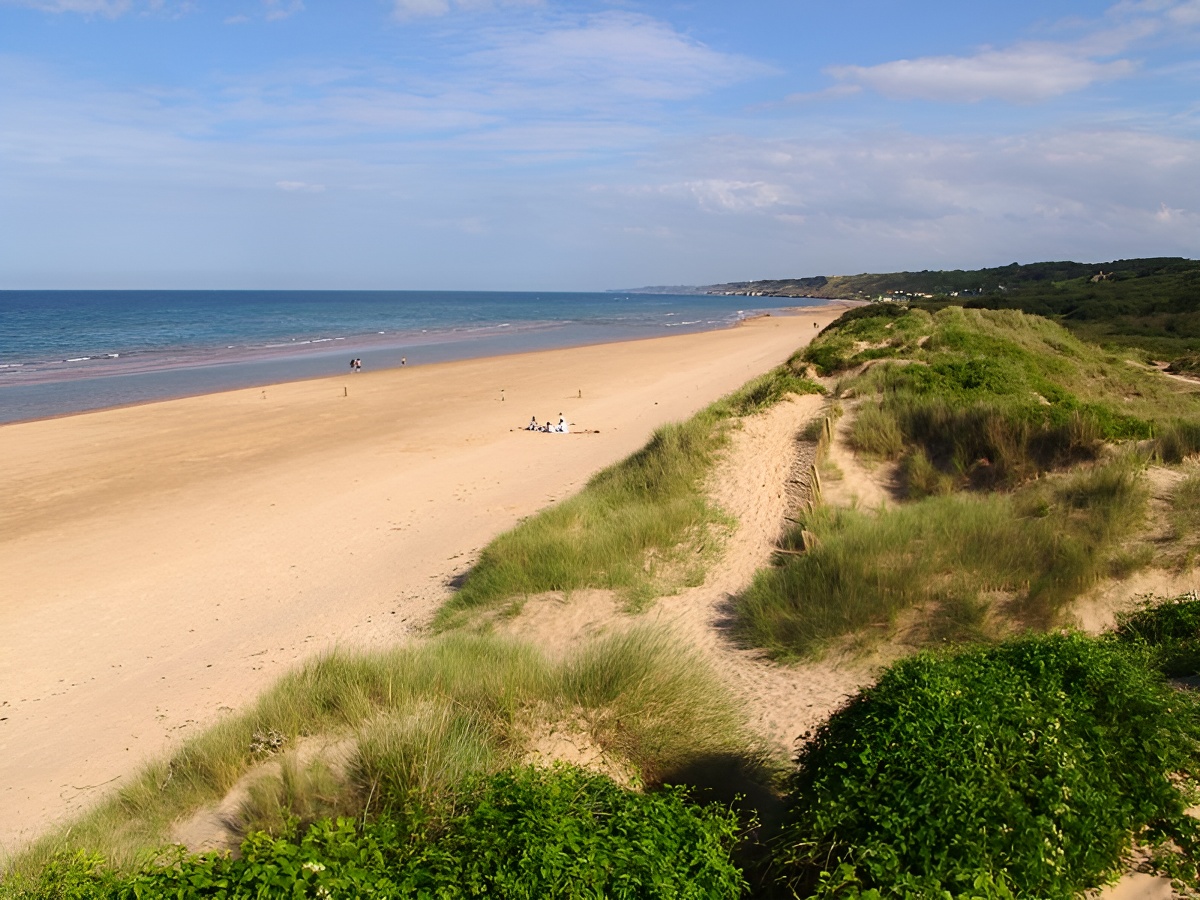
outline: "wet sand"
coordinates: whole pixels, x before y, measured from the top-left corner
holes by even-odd
[[[378,645],[412,639],[488,539],[541,507],[578,489],[593,472],[640,447],[658,425],[680,419],[783,360],[842,310],[831,307],[760,319],[723,331],[357,374],[237,391],[0,427],[4,507],[0,511],[0,809],[0,855],[13,850],[122,782],[137,766],[250,700],[297,661],[333,645]],[[534,415],[544,422],[563,412],[577,433],[552,435],[518,431]]]

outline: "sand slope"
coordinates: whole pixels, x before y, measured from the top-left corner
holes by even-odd
[[[708,486],[711,500],[736,520],[736,525],[702,585],[659,599],[644,613],[630,614],[613,592],[598,590],[576,591],[568,599],[559,593],[545,594],[526,603],[519,614],[496,619],[496,629],[532,640],[536,645],[564,651],[591,637],[650,624],[668,629],[702,654],[735,699],[750,727],[779,759],[787,759],[796,753],[800,736],[819,725],[857,689],[875,679],[872,660],[845,658],[834,653],[820,661],[787,665],[774,662],[759,650],[739,648],[729,633],[730,601],[750,584],[757,570],[768,566],[785,528],[789,504],[786,488],[797,454],[797,436],[811,419],[822,414],[827,402],[822,396],[809,395],[791,398],[740,422],[713,473]]]
[[[578,488],[594,471],[640,447],[657,425],[680,419],[782,360],[841,311],[833,308],[751,322],[728,331],[338,377],[0,427],[4,506],[0,513],[0,807],[0,853],[14,850],[46,826],[61,820],[181,737],[247,702],[295,661],[329,646],[399,642],[423,624],[483,543],[519,519]],[[544,435],[509,430],[559,413],[599,434]]]

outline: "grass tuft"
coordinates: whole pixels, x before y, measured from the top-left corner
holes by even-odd
[[[956,494],[931,497],[875,513],[821,506],[805,516],[786,542],[799,547],[802,530],[816,534],[816,546],[800,555],[786,556],[778,567],[760,571],[749,589],[736,601],[737,631],[744,641],[786,658],[818,654],[836,638],[862,629],[891,627],[900,611],[919,605],[941,612],[942,626],[959,618],[966,624],[960,636],[971,637],[982,621],[980,605],[986,595],[1001,591],[1013,597],[1008,609],[1022,623],[1045,627],[1054,623],[1068,602],[1107,573],[1122,538],[1135,529],[1145,513],[1146,493],[1137,470],[1125,459],[1080,474],[1037,482],[1013,494]]]
[[[853,446],[861,452],[897,460],[920,450],[931,464],[963,486],[1009,488],[1044,472],[1094,458],[1103,443],[1154,438],[1159,457],[1173,462],[1200,450],[1200,394],[1083,342],[1052,322],[1012,310],[967,310],[949,306],[935,314],[878,303],[888,311],[841,318],[808,347],[804,356],[825,373],[850,372],[870,360],[892,358],[908,364],[879,364],[849,378],[843,385],[864,397],[850,435]],[[927,492],[927,466],[906,467],[926,482],[905,485],[915,497]]]
[[[369,653],[331,652],[283,678],[246,713],[219,723],[186,743],[168,760],[150,765],[128,785],[68,827],[44,838],[12,863],[12,871],[29,874],[63,852],[99,853],[117,867],[134,867],[155,856],[168,839],[172,823],[222,799],[241,778],[271,757],[252,750],[256,736],[274,732],[283,741],[278,774],[261,776],[251,787],[242,824],[276,832],[294,821],[310,822],[324,815],[370,816],[397,804],[439,806],[451,789],[471,776],[491,774],[522,759],[536,726],[583,721],[596,744],[628,761],[644,783],[654,785],[694,760],[720,753],[739,756],[756,766],[762,755],[703,661],[657,632],[637,630],[587,646],[554,664],[526,644],[493,636],[453,634],[417,647]],[[342,772],[317,760],[301,766],[302,744],[311,736],[349,743],[353,749]]]
[[[823,389],[782,365],[682,422],[659,428],[647,445],[625,460],[596,474],[580,493],[528,519],[488,544],[458,593],[440,611],[434,626],[443,630],[459,623],[470,610],[497,606],[512,597],[546,592],[598,588],[619,591],[634,605],[702,579],[701,567],[719,544],[719,532],[728,520],[704,498],[703,484],[735,419],[763,410],[789,394],[816,393]]]
[[[590,729],[601,747],[635,763],[648,785],[660,784],[698,758],[741,756],[754,768],[766,759],[739,728],[728,732],[729,723],[737,720],[737,713],[695,651],[684,651],[662,632],[640,629],[599,640],[575,656],[562,670],[563,699],[589,712]],[[689,722],[689,736],[683,740],[676,723]]]

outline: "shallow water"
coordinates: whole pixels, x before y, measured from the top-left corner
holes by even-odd
[[[648,295],[619,293],[195,291],[0,291],[0,423],[337,374],[347,370],[350,358],[360,357],[366,370],[411,365],[724,328],[746,315],[823,301],[695,295]]]

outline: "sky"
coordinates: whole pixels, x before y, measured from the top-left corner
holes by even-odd
[[[879,271],[966,268],[1055,259],[1095,262],[1142,256],[1200,256],[1200,0],[1008,0],[1002,3],[927,0],[682,0],[0,0],[0,289],[42,288],[591,290]]]

